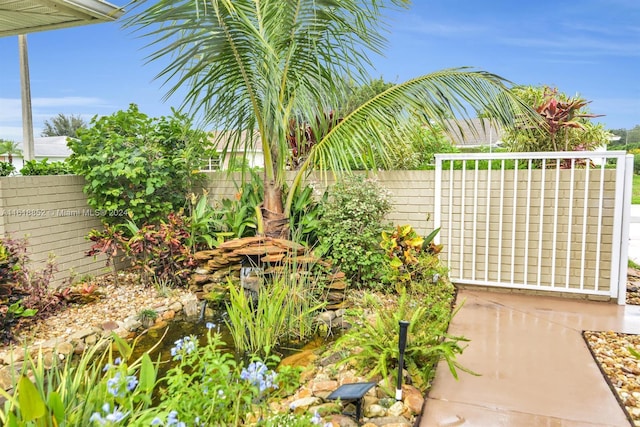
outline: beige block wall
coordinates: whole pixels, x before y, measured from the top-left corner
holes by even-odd
[[[82,189],[85,182],[81,176],[63,175],[65,176],[44,176],[6,177],[0,178],[0,231],[3,236],[8,233],[12,238],[26,238],[28,242],[28,253],[35,269],[41,269],[50,255],[54,256],[59,269],[54,282],[59,283],[73,273],[80,276],[104,274],[104,258],[85,257],[85,253],[90,247],[90,242],[85,238],[92,228],[102,228],[99,219],[92,215],[93,211],[88,206]]]
[[[361,172],[361,174],[378,181],[382,187],[388,191],[390,200],[393,206],[392,212],[388,215],[387,220],[394,224],[411,224],[420,234],[429,234],[433,229],[435,171],[380,171],[375,173]],[[206,172],[208,178],[206,187],[211,201],[215,204],[218,199],[235,197],[236,191],[236,181],[240,185],[242,178],[240,173],[228,174],[224,172]],[[329,186],[335,182],[331,174],[325,178],[318,173],[314,173],[309,176],[306,182],[311,185],[317,190],[317,194],[321,194]],[[290,183],[293,179],[293,172],[287,177]]]
[[[499,182],[500,174],[493,170],[489,187],[487,171],[479,171],[476,189],[474,170],[465,172],[464,198],[462,198],[462,171],[454,171],[452,183],[448,173],[443,174],[442,191],[443,200],[440,242],[446,244],[442,258],[451,266],[451,277],[497,280],[499,270],[501,279],[511,279],[512,261],[514,281],[536,284],[539,263],[542,283],[548,282],[553,278],[556,286],[574,288],[580,286],[580,277],[586,289],[593,289],[597,282],[600,289],[608,289],[610,273],[610,251],[612,243],[614,185],[615,171],[605,170],[602,217],[598,227],[600,187],[600,173],[591,172],[587,186],[585,170],[574,172],[573,209],[568,201],[571,194],[569,171],[561,171],[557,206],[555,202],[555,173],[547,172],[543,182],[541,170],[532,171],[532,186],[526,187],[527,171],[521,170],[517,174],[507,171],[503,188],[502,221],[500,221]],[[28,237],[30,256],[37,265],[42,265],[50,254],[55,254],[60,270],[58,280],[69,276],[71,270],[80,275],[105,273],[104,258],[95,259],[84,255],[91,245],[85,238],[92,228],[102,228],[99,219],[92,215],[82,191],[84,178],[76,176],[45,176],[41,177],[0,177],[0,234],[9,233],[15,238]],[[382,171],[367,174],[387,189],[394,208],[387,219],[394,224],[410,224],[424,236],[433,230],[435,171]],[[232,198],[241,179],[240,173],[208,172],[206,188],[212,205],[225,197]],[[325,182],[321,175],[311,175],[308,180],[321,192],[334,181]],[[451,227],[449,231],[449,188],[452,192]],[[569,259],[570,282],[566,282],[567,254]],[[586,187],[586,233],[583,228]],[[554,233],[553,225],[557,207],[558,225]],[[556,255],[555,268],[552,272],[551,253]],[[586,261],[582,266],[583,241]],[[474,190],[478,195],[477,204],[473,202]],[[529,228],[525,225],[529,206]],[[543,229],[541,246],[539,241],[541,224]],[[470,269],[475,255],[475,269]],[[597,248],[602,248],[597,260]],[[485,227],[488,214],[489,228]],[[545,194],[542,204],[542,187]],[[542,254],[538,261],[539,248]]]

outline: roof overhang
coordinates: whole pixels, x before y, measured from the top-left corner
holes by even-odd
[[[0,0],[0,37],[24,34],[40,31],[84,25],[95,23],[114,21],[123,15],[123,9],[101,0]]]

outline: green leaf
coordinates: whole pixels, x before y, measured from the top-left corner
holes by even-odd
[[[130,357],[133,351],[132,347],[123,339],[119,336],[113,332],[112,337],[113,339],[121,356],[127,361]]]
[[[400,268],[403,264],[401,260],[399,258],[395,257],[391,260],[390,265],[393,268]]]
[[[156,370],[154,365],[148,353],[146,353],[142,356],[140,372],[139,389],[144,392],[151,392],[155,386],[156,376]]]
[[[20,379],[17,386],[18,400],[21,414],[22,414],[24,421],[30,421],[44,416],[46,408],[43,400],[35,386],[24,374]]]
[[[65,408],[62,400],[59,393],[55,391],[52,391],[49,396],[48,402],[48,406],[53,413],[53,415],[60,426],[61,422],[62,423],[65,418]]]

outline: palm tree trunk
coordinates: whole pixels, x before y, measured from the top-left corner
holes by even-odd
[[[269,237],[282,238],[289,238],[288,219],[284,211],[282,198],[283,194],[283,188],[274,180],[270,180],[265,177],[264,184],[264,202],[262,208],[262,212],[264,228],[264,234]]]

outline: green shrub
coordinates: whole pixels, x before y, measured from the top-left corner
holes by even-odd
[[[381,186],[375,181],[361,177],[352,177],[344,180],[334,185],[330,191],[328,198],[322,205],[322,218],[318,234],[320,244],[317,250],[318,254],[333,260],[354,284],[366,286],[373,286],[381,278],[384,261],[383,252],[379,245],[385,215],[391,211],[391,204]]]
[[[11,163],[7,162],[0,162],[0,177],[10,175],[16,168]]]
[[[259,426],[277,426],[281,425],[305,427],[313,425],[309,415],[273,415],[268,407],[268,399],[279,395],[280,387],[289,390],[299,379],[299,370],[286,368],[276,373],[272,368],[280,361],[274,357],[263,360],[254,359],[249,363],[236,362],[233,355],[224,350],[226,345],[219,334],[212,333],[211,328],[202,344],[194,337],[186,336],[177,341],[171,351],[174,364],[163,377],[158,377],[159,361],[153,362],[147,352],[133,360],[134,348],[122,339],[114,335],[115,346],[95,346],[87,348],[78,358],[67,357],[64,362],[56,363],[59,355],[53,354],[53,359],[48,359],[41,351],[32,356],[26,351],[21,370],[10,378],[15,393],[11,394],[0,388],[0,422],[3,426],[14,427],[58,426],[79,427],[102,425],[145,426],[155,425],[234,426],[254,424],[257,419]]]
[[[41,319],[54,312],[67,303],[64,293],[69,289],[62,287],[60,291],[50,286],[55,274],[58,270],[55,260],[51,255],[41,270],[32,269],[27,250],[27,241],[23,239],[15,239],[5,236],[0,239],[0,327],[0,342],[10,342],[13,338],[13,332],[19,325],[37,319]]]
[[[33,357],[27,352],[20,372],[12,378],[13,387],[16,391],[14,395],[10,395],[0,388],[0,395],[6,399],[4,407],[0,408],[0,420],[4,426],[87,426],[96,425],[110,413],[114,420],[120,419],[126,423],[151,404],[151,395],[156,382],[157,367],[146,353],[139,359],[134,361],[128,360],[131,353],[129,345],[120,339],[115,337],[118,346],[121,350],[121,358],[115,359],[110,346],[104,351],[99,350],[100,346],[88,347],[77,360],[67,356],[64,362],[57,362],[59,356],[54,353],[53,360],[47,359],[41,350]]]
[[[195,262],[190,251],[190,235],[184,217],[179,213],[169,215],[158,224],[146,224],[139,228],[133,221],[128,221],[124,224],[113,226],[106,224],[103,231],[92,230],[88,238],[94,243],[86,255],[93,256],[105,253],[107,266],[113,266],[116,254],[120,253],[132,264],[132,268],[139,272],[144,284],[149,284],[177,287],[186,285],[194,267]]]
[[[35,160],[26,161],[20,173],[25,176],[59,175],[72,174],[73,172],[71,166],[66,161],[49,163],[47,157],[39,161]]]
[[[398,291],[415,288],[419,289],[423,286],[433,283],[440,276],[443,270],[436,255],[442,250],[442,245],[434,245],[433,240],[440,229],[436,229],[425,238],[420,237],[410,225],[398,226],[391,232],[383,232],[380,247],[385,250],[386,260],[386,273],[384,279],[392,285]]]
[[[361,351],[354,352],[340,363],[353,362],[360,373],[370,378],[380,375],[384,378],[391,379],[396,374],[399,356],[398,341],[398,326],[400,320],[409,321],[406,350],[404,356],[404,367],[408,371],[415,386],[425,390],[434,376],[436,367],[441,358],[446,361],[453,375],[457,378],[457,369],[468,370],[460,366],[455,357],[464,350],[460,343],[468,340],[461,337],[451,337],[445,334],[452,316],[451,305],[453,297],[453,287],[448,281],[440,280],[424,294],[410,294],[402,291],[396,305],[376,309],[375,319],[362,321],[359,313],[352,321],[356,325],[338,340],[337,347],[348,349],[357,348]],[[392,389],[395,384],[394,379],[390,384]]]
[[[262,230],[260,206],[264,197],[264,188],[261,175],[255,169],[250,169],[251,178],[240,185],[236,184],[236,197],[232,199],[223,199],[220,211],[222,215],[222,228],[226,237],[237,238],[253,236]],[[317,243],[321,211],[319,203],[313,199],[313,189],[310,185],[296,190],[293,200],[289,217],[289,227],[292,240],[312,246]]]
[[[208,142],[206,132],[192,129],[191,122],[186,116],[175,111],[170,117],[150,118],[142,113],[132,104],[127,111],[120,111],[108,116],[93,119],[90,128],[78,130],[78,139],[70,139],[68,143],[73,152],[68,161],[75,172],[85,177],[87,184],[84,188],[90,206],[99,212],[106,213],[102,217],[103,222],[114,224],[130,219],[137,224],[156,223],[171,212],[177,212],[183,205],[192,185],[204,176],[195,172],[199,167],[202,158],[203,148]]]

